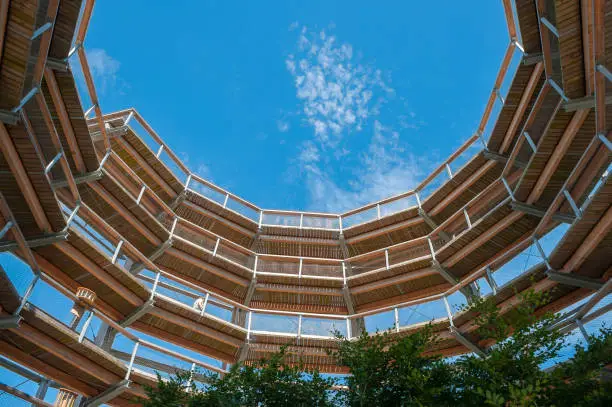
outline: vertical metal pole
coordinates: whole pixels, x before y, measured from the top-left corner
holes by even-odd
[[[453,315],[449,304],[446,296],[443,297],[443,298],[445,306],[449,320],[450,325],[453,326],[454,326],[453,317]]]
[[[302,276],[303,263],[303,259],[301,258],[300,257],[299,262],[298,277],[301,278]]]
[[[430,237],[428,237],[428,242],[430,250],[432,257],[433,260],[436,261],[435,251],[433,245],[432,241]]]
[[[346,323],[347,335],[347,339],[351,339],[352,335],[351,328],[351,320],[348,318],[346,318]]]
[[[215,245],[212,256],[215,257],[217,253],[218,248],[220,243],[220,238],[218,238]]]
[[[399,321],[399,312],[397,307],[395,307],[394,310],[394,314],[395,328],[396,332],[399,332],[400,328]]]
[[[161,273],[161,271],[156,272],[156,276],[152,287],[151,296],[150,298],[152,299],[154,297],[159,281]]]
[[[86,335],[86,331],[90,324],[93,317],[93,313],[90,309],[89,314],[89,315],[82,327],[79,337],[78,342],[81,344]]]
[[[303,318],[302,314],[299,314],[298,319],[298,323],[297,334],[298,340],[301,336],[302,322],[302,318]]]
[[[377,213],[377,219],[380,219],[381,217],[381,213],[380,204],[378,204],[376,205]]]
[[[485,276],[488,283],[492,290],[493,295],[496,295],[498,286],[494,279],[490,268],[486,266],[485,272]]]
[[[385,253],[385,261],[386,269],[389,270],[390,266],[389,261],[389,257],[388,250],[385,250],[384,255]]]
[[[229,198],[229,193],[226,193],[223,204],[223,208],[226,208],[227,206],[227,205]]]
[[[116,247],[116,248],[111,261],[111,264],[115,264],[119,256],[122,246],[124,242],[125,241],[121,240]]]
[[[247,334],[247,341],[250,341],[250,336],[252,321],[252,311],[249,311],[248,317]]]
[[[140,191],[136,201],[136,205],[140,205],[142,198],[146,189],[146,185],[143,185]]]
[[[45,378],[38,383],[37,393],[36,391],[35,397],[41,400],[44,400],[49,386],[49,380]],[[35,404],[31,404],[31,407],[39,407]]]
[[[200,316],[203,316],[205,313],[206,308],[209,298],[210,293],[206,293],[204,301],[200,314]]]
[[[133,367],[133,365],[136,355],[139,346],[139,342],[137,340],[134,345],[130,360],[127,371],[125,376],[125,380],[129,380],[130,375]]]
[[[469,230],[472,226],[471,221],[468,213],[467,208],[464,208],[463,210],[466,221]]]

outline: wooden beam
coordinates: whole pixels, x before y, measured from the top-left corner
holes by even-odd
[[[210,218],[217,221],[230,228],[238,232],[243,234],[248,237],[253,237],[256,233],[256,232],[249,230],[242,226],[232,221],[214,213],[191,202],[187,200],[185,200],[180,204],[200,214]]]
[[[559,142],[555,147],[553,152],[546,164],[536,183],[526,201],[527,204],[533,204],[540,197],[557,168],[562,159],[569,148],[576,135],[590,112],[590,110],[582,110],[575,113],[563,134]]]
[[[3,393],[7,393],[12,395],[36,406],[43,407],[53,407],[53,405],[42,400],[36,397],[32,396],[17,389],[13,387],[0,383],[0,389]]]
[[[120,202],[111,194],[102,187],[96,183],[92,183],[88,185],[125,220],[147,239],[147,240],[157,247],[163,242],[155,235],[139,220]]]
[[[209,272],[232,282],[244,287],[248,286],[250,281],[242,277],[238,276],[223,269],[213,265],[184,252],[173,247],[169,247],[165,253],[176,258]],[[182,239],[178,236],[177,239]]]
[[[612,206],[609,206],[607,210],[603,216],[583,241],[579,248],[576,250],[572,256],[564,265],[561,272],[568,273],[579,268],[598,245],[608,234],[612,228]]]
[[[146,161],[134,148],[131,144],[122,138],[118,138],[117,141],[124,149],[137,163],[144,172],[149,176],[169,195],[171,199],[176,197],[179,194],[173,189],[170,186]]]
[[[8,342],[0,341],[0,354],[26,367],[31,370],[68,388],[76,390],[77,392],[86,396],[90,396],[96,394],[97,390],[89,385],[77,379],[74,375],[68,374],[36,358],[30,353],[26,353]]]
[[[143,300],[127,288],[119,281],[117,280],[79,251],[73,247],[70,243],[64,242],[54,244],[62,252],[69,257],[83,268],[89,273],[106,285],[131,304],[135,306],[139,306],[143,304]]]
[[[19,328],[10,329],[14,334],[33,344],[70,365],[76,370],[71,375],[79,377],[86,375],[90,375],[107,384],[111,384],[117,382],[123,378],[103,368],[96,363],[48,335],[31,326],[27,323],[22,322]],[[69,331],[72,337],[73,335],[74,343],[77,343],[78,338],[75,332]],[[68,331],[68,327],[64,328]]]
[[[586,95],[592,95],[594,88],[593,84],[594,82],[593,48],[593,0],[581,0],[581,13],[582,39],[583,59],[584,63],[586,88]]]
[[[9,1],[7,0],[2,0],[0,3],[0,60],[2,60],[3,51],[4,47],[5,36],[8,19]]]
[[[81,173],[85,173],[87,170],[71,122],[58,85],[53,71],[48,68],[45,69],[44,77],[62,128],[66,141],[77,170]]]
[[[457,187],[433,208],[429,212],[430,215],[435,216],[447,207],[448,205],[457,200],[458,197],[475,183],[483,177],[488,171],[496,166],[498,162],[492,161],[488,161],[467,179]]]
[[[523,118],[525,112],[541,78],[544,68],[543,64],[541,62],[536,64],[519,102],[518,106],[517,106],[510,124],[506,133],[499,151],[502,154],[507,151]]]
[[[400,284],[417,279],[428,277],[432,275],[437,275],[438,271],[430,267],[401,274],[396,276],[352,287],[350,289],[351,294],[356,295],[361,294],[380,289],[396,284]]]
[[[388,297],[381,300],[374,301],[357,305],[355,305],[355,310],[357,314],[371,311],[415,300],[424,300],[421,302],[425,302],[429,301],[428,297],[439,294],[450,288],[450,284],[444,282],[443,284],[439,284],[434,286],[400,295],[392,297]]]
[[[520,212],[512,212],[494,225],[478,236],[473,240],[444,261],[443,261],[442,265],[446,267],[451,267],[457,263],[470,253],[485,243],[491,240],[494,236],[520,219],[524,214]]]
[[[53,231],[48,219],[43,209],[36,192],[18,153],[8,132],[4,124],[0,122],[0,147],[8,164],[23,195],[29,208],[33,215],[37,225],[43,232],[50,233]]]
[[[149,315],[159,318],[169,323],[177,325],[195,333],[206,336],[222,343],[238,348],[242,345],[244,341],[238,338],[229,335],[217,330],[210,328],[202,323],[199,323],[177,314],[159,307],[164,305],[159,303],[160,306],[155,307],[149,311]]]
[[[484,111],[483,116],[479,125],[478,130],[480,134],[484,133],[488,120],[493,108],[495,101],[497,97],[496,90],[500,88],[503,82],[506,73],[511,62],[514,51],[514,46],[511,42],[507,48],[500,69],[496,78],[494,86],[491,92]]]
[[[134,323],[131,327],[132,328],[143,333],[159,338],[161,338],[165,341],[199,353],[205,356],[215,358],[215,359],[229,363],[235,363],[236,359],[234,356],[218,350],[216,348],[189,340],[181,336],[176,335],[164,330],[151,325],[148,325],[140,321]]]
[[[423,218],[418,216],[414,218],[409,219],[370,231],[371,232],[362,233],[349,238],[345,239],[346,244],[354,244],[362,241],[380,236],[384,234],[393,232],[404,228],[408,228],[419,224],[424,222]],[[348,227],[345,231],[350,230]]]

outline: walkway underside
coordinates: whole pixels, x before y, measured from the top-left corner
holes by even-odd
[[[347,373],[330,354],[338,345],[331,328],[352,339],[360,334],[372,316],[390,314],[392,335],[400,337],[431,323],[440,340],[427,351],[449,356],[473,352],[484,354],[491,344],[479,336],[472,312],[453,310],[448,306],[450,297],[484,295],[484,285],[504,313],[514,309],[526,289],[550,293],[551,300],[536,312],[561,311],[587,296],[593,296],[559,325],[567,329],[610,311],[607,305],[592,312],[597,302],[609,293],[612,270],[612,183],[608,172],[612,160],[609,118],[612,114],[606,91],[611,87],[612,50],[605,40],[612,24],[612,0],[517,0],[514,14],[509,0],[503,0],[511,40],[476,134],[411,191],[341,214],[265,210],[193,174],[134,108],[103,115],[95,91],[83,43],[94,1],[86,0],[9,0],[0,9],[0,249],[14,253],[33,269],[32,285],[49,284],[74,302],[75,321],[67,325],[64,315],[53,315],[28,300],[32,290],[16,290],[9,272],[0,269],[0,354],[82,396],[90,404],[128,405],[133,398],[144,394],[143,385],[156,384],[154,370],[172,374],[176,368],[149,355],[153,351],[195,366],[223,373],[227,364],[256,361],[288,344],[288,362],[331,373]],[[447,308],[444,314],[405,324],[404,311],[433,308],[437,304]],[[144,339],[151,337],[224,363],[222,368]],[[72,66],[66,62],[73,53],[83,70],[87,93],[79,95]],[[521,270],[516,260],[526,252],[539,258]],[[509,268],[516,277],[502,285],[495,282]],[[551,248],[545,242],[561,230],[566,232]],[[513,77],[505,75],[515,59],[520,59]],[[101,321],[102,328],[92,333],[90,321]],[[85,112],[80,102],[89,99],[94,106]],[[92,292],[96,300],[83,299]],[[194,381],[205,378],[194,372]]]

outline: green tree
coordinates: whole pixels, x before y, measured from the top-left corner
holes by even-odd
[[[163,407],[186,406],[190,407],[237,406],[260,406],[264,407],[289,406],[309,406],[324,407],[337,405],[337,394],[329,390],[336,383],[333,379],[322,377],[317,371],[306,372],[299,366],[288,365],[284,361],[286,349],[283,348],[280,352],[273,355],[270,359],[261,361],[252,366],[239,363],[231,367],[229,372],[222,377],[216,374],[208,374],[206,388],[202,391],[189,379],[190,373],[178,373],[167,382],[163,382],[158,376],[158,386],[145,388],[148,399],[140,401],[144,407]]]
[[[350,406],[441,405],[450,405],[454,398],[455,388],[451,385],[453,376],[451,366],[438,356],[423,356],[424,352],[436,339],[430,326],[397,340],[389,331],[372,336],[364,332],[360,337],[353,341],[343,340],[336,354],[339,364],[349,367],[351,375],[346,379],[349,390],[344,395],[344,402]]]
[[[486,356],[466,355],[450,360],[432,354],[438,339],[431,325],[400,337],[395,332],[365,333],[350,341],[340,336],[338,349],[333,353],[339,364],[349,367],[348,390],[340,392],[329,391],[336,381],[322,377],[318,372],[303,372],[299,366],[290,366],[284,363],[285,350],[252,366],[237,364],[225,376],[209,375],[206,390],[199,390],[189,379],[189,374],[179,374],[165,382],[160,381],[156,387],[146,389],[149,399],[140,402],[146,407],[259,406],[401,406],[612,406],[612,381],[602,373],[612,362],[612,330],[603,328],[596,336],[589,337],[586,349],[577,345],[572,358],[550,369],[542,369],[543,365],[555,360],[567,344],[567,336],[555,328],[559,318],[550,313],[542,314],[536,312],[550,301],[550,295],[529,290],[518,295],[519,304],[503,313],[491,299],[474,298],[465,310],[477,326],[476,333],[489,346],[484,349]]]

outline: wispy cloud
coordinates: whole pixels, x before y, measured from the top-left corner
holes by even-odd
[[[118,73],[121,65],[119,61],[112,57],[103,49],[92,49],[87,51],[87,57],[90,68],[92,74],[98,90],[101,94],[105,94],[109,89],[118,90],[118,86],[123,87],[124,83],[119,83]]]
[[[290,128],[290,124],[288,121],[284,120],[278,120],[277,123],[277,128],[279,132],[283,133],[287,132]]]
[[[362,129],[362,125],[369,117],[378,113],[378,108],[383,98],[375,98],[375,92],[392,93],[392,89],[385,84],[380,71],[359,63],[353,54],[353,47],[349,44],[339,44],[335,36],[326,34],[326,32],[310,33],[304,26],[300,32],[297,43],[298,47],[298,54],[290,54],[285,63],[288,70],[293,76],[296,88],[296,96],[301,101],[305,120],[313,127],[315,135],[320,143],[329,147],[336,147],[343,136]]]
[[[103,49],[94,48],[87,51],[87,59],[90,70],[98,96],[103,97],[109,95],[124,95],[129,88],[129,84],[123,80],[119,74],[121,63],[116,59],[111,56]],[[83,103],[88,104],[88,92],[86,83],[82,71],[79,58],[75,54],[70,61],[74,75],[81,97],[84,97]]]
[[[413,188],[423,176],[429,163],[407,151],[398,131],[393,127],[417,129],[420,124],[412,111],[394,120],[395,126],[383,124],[378,117],[382,107],[394,91],[383,78],[382,72],[357,58],[351,44],[339,43],[336,37],[323,31],[311,33],[304,26],[299,32],[296,53],[290,55],[285,61],[286,67],[293,77],[296,89],[296,95],[301,105],[301,115],[307,124],[313,128],[313,138],[301,144],[296,161],[305,180],[310,196],[309,209],[339,212]],[[289,31],[298,29],[293,23]],[[357,143],[357,134],[362,140]]]
[[[302,150],[301,159],[311,158],[310,162],[304,164],[304,172],[310,195],[310,206],[314,209],[335,212],[343,212],[369,202],[385,198],[410,189],[417,185],[423,178],[430,163],[425,159],[414,155],[406,151],[401,145],[398,133],[376,121],[374,125],[374,134],[371,140],[367,151],[359,157],[358,164],[350,172],[350,179],[347,186],[342,186],[333,179],[329,171],[325,171],[323,166],[318,163],[318,151],[312,145],[307,149]]]

